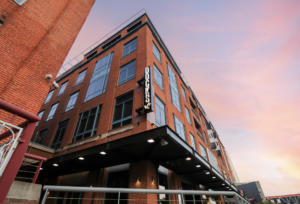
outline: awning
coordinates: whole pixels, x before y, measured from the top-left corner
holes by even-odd
[[[220,190],[225,191],[230,189],[237,191],[235,186],[234,186],[189,145],[176,133],[169,126],[162,126],[164,127],[157,128],[123,138],[119,139],[115,136],[115,140],[102,144],[64,155],[49,160],[43,164],[43,171],[41,171],[40,176],[46,178],[51,174],[51,177],[102,168],[113,166],[130,162],[137,162],[143,160],[150,160],[175,172],[179,175],[183,175],[200,184],[205,186],[210,189],[215,190]],[[84,157],[84,160],[79,160],[78,157]],[[151,144],[149,141],[150,139],[154,140]],[[105,152],[106,154],[100,154],[100,152]],[[57,164],[60,166],[53,166],[53,164]],[[188,157],[192,159],[187,160]]]

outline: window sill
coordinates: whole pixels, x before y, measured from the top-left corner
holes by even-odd
[[[137,51],[137,49],[132,52],[124,56],[122,56],[122,58],[120,59],[122,59],[128,56]]]

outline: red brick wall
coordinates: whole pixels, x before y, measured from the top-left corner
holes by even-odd
[[[51,1],[35,0],[29,0],[21,6],[19,6],[11,0],[1,0],[0,5],[2,12],[6,17],[5,22],[0,28],[0,53],[1,57],[0,62],[1,71],[0,86],[0,99],[10,103],[32,113],[37,114],[47,95],[49,90],[49,86],[44,78],[48,74],[52,74],[53,78],[49,81],[52,83],[62,64],[67,54],[76,38],[92,7],[96,0],[55,0]],[[0,111],[0,120],[9,121],[10,115]],[[21,121],[17,119],[16,123]]]

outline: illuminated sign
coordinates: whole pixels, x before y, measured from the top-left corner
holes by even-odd
[[[145,68],[144,78],[145,80],[145,87],[144,104],[144,108],[145,112],[152,112],[153,110],[153,93],[152,76],[152,71],[151,66],[149,66]]]

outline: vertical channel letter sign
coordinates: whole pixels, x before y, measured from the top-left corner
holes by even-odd
[[[152,71],[151,66],[149,66],[145,68],[144,76],[145,80],[145,87],[144,104],[144,111],[147,112],[152,112],[153,110],[153,92],[152,75]]]

